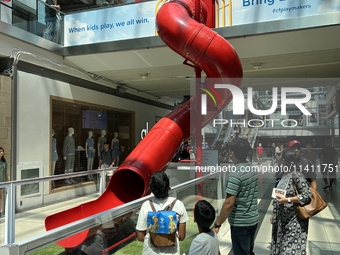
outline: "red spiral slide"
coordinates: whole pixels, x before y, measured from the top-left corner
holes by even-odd
[[[183,142],[190,137],[190,132],[195,132],[195,126],[190,124],[190,112],[194,112],[195,96],[189,101],[170,113],[155,125],[121,165],[113,175],[106,190],[98,199],[64,211],[48,216],[45,220],[46,230],[50,230],[113,208],[144,196],[150,193],[148,184],[151,175],[156,171],[165,170]],[[205,80],[208,86],[213,86],[211,78],[218,78],[220,83],[231,84],[240,87],[242,75],[242,68],[239,58],[231,45],[223,38],[206,26],[192,19],[196,0],[175,0],[163,5],[158,12],[156,19],[157,29],[160,37],[170,48],[203,70],[209,79]],[[208,114],[201,116],[202,127],[214,119],[218,114],[230,101],[232,97],[230,92],[225,89],[215,89],[221,99],[221,104],[215,106],[214,101],[208,97]],[[87,237],[89,229],[78,234],[58,242],[62,247],[74,247],[82,243]],[[202,5],[201,18],[204,23],[209,17],[209,9],[203,0]]]

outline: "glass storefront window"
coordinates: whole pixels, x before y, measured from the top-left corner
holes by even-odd
[[[51,120],[52,128],[51,146],[52,150],[51,155],[51,175],[55,175],[67,173],[98,169],[100,152],[103,150],[101,140],[109,142],[111,148],[116,156],[116,167],[125,160],[134,147],[134,113],[85,103],[76,101],[57,98],[52,98],[52,116]],[[77,180],[70,180],[71,183],[63,180],[55,181],[53,189],[76,183],[87,181],[96,181],[96,179],[90,177]],[[74,156],[70,162],[68,156],[72,154]],[[73,128],[73,134],[69,135],[70,128]],[[74,140],[74,146],[71,141],[71,148],[69,148],[70,144],[69,140]],[[67,138],[70,136],[74,138]],[[104,138],[98,139],[103,136]],[[91,133],[92,137],[89,137]]]

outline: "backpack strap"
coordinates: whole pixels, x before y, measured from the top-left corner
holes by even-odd
[[[164,211],[172,211],[173,208],[177,200],[176,198],[172,203],[165,208],[164,207]]]
[[[161,211],[172,211],[173,208],[177,200],[176,198],[171,204],[164,208],[165,209]],[[154,211],[152,212],[156,212],[156,210],[154,206],[154,205],[150,199],[149,201],[149,205],[150,203],[151,209]]]
[[[149,201],[150,205],[154,213],[155,212],[156,212],[154,205],[150,199]]]

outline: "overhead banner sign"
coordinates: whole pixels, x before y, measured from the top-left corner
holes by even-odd
[[[97,43],[138,38],[151,36],[155,36],[155,16],[157,5],[160,1],[155,1],[139,2],[132,4],[66,15],[64,29],[65,41],[64,46],[71,46]],[[219,11],[216,15],[216,27],[231,26],[286,19],[336,12],[340,12],[340,0],[218,0],[218,7]]]
[[[231,26],[255,23],[278,20],[294,18],[317,15],[335,12],[340,12],[340,0],[222,0],[218,0],[220,10],[217,16],[219,17],[219,27],[224,26]],[[224,14],[223,13],[223,6],[225,6]],[[230,11],[232,16],[230,18]]]
[[[137,38],[151,36],[155,36],[155,9],[158,1],[149,1],[109,8],[66,15],[64,29],[65,41],[64,46],[71,46],[96,43],[113,41]]]

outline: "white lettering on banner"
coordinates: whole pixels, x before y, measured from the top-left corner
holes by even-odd
[[[248,24],[254,24],[262,22],[281,20],[311,16],[330,13],[335,13],[340,11],[339,0],[308,0],[304,1],[290,0],[230,0],[231,7],[230,14],[227,8],[225,14],[220,15],[217,24],[225,26],[234,26]],[[217,0],[219,6],[225,6],[225,1],[223,0]],[[229,24],[225,21],[230,18]]]
[[[160,0],[149,0],[151,1],[137,2],[132,4],[116,6],[95,10],[76,13],[71,13],[64,16],[64,28],[65,46],[71,46],[97,43],[138,38],[151,36],[155,36],[155,15],[159,9],[155,8]],[[340,6],[337,0],[306,0],[303,4],[298,1],[278,0],[231,0],[231,12],[238,14],[230,16],[230,26],[260,23],[258,22],[272,21],[339,12]],[[227,10],[224,15],[219,15],[219,20],[220,28],[223,21],[228,20],[229,13]],[[32,5],[36,5],[36,1],[28,0],[20,0]],[[224,0],[218,0],[218,6],[225,6]],[[44,19],[40,17],[42,24]],[[2,22],[5,17],[2,15]]]
[[[64,22],[65,46],[71,46],[96,43],[130,39],[152,36],[155,36],[155,10],[158,1],[148,1],[129,5],[125,5],[90,11],[65,15]]]
[[[272,5],[274,4],[274,0],[243,0],[243,6],[258,5],[265,4]],[[283,1],[285,0],[281,0],[279,1]]]
[[[141,140],[146,136],[149,130],[148,129],[148,122],[146,122],[146,129],[142,129],[141,134]]]

